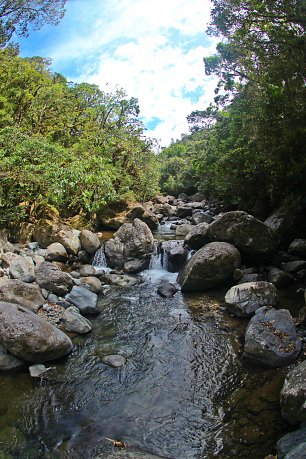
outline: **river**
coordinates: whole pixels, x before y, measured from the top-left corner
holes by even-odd
[[[0,459],[90,459],[133,458],[146,459],[158,457],[176,459],[246,458],[261,459],[272,452],[275,441],[287,428],[280,415],[278,396],[286,370],[261,370],[247,366],[241,359],[243,330],[247,322],[230,317],[223,305],[224,290],[202,294],[184,295],[179,292],[172,298],[166,299],[158,295],[157,288],[162,279],[175,282],[176,273],[169,273],[154,264],[154,268],[138,275],[139,284],[129,288],[111,287],[99,300],[101,313],[93,319],[93,330],[88,336],[74,336],[74,350],[68,358],[47,364],[52,368],[40,379],[31,378],[27,371],[0,375]],[[122,368],[113,368],[103,363],[102,358],[109,354],[122,354],[128,361]],[[125,448],[115,448],[109,439],[119,440],[125,443]]]

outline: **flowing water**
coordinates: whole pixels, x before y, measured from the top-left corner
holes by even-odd
[[[241,336],[246,323],[229,317],[222,307],[223,291],[185,296],[178,292],[173,298],[165,299],[158,295],[157,288],[162,279],[174,282],[177,274],[166,272],[157,254],[149,270],[138,275],[139,283],[131,288],[112,287],[100,300],[101,313],[93,320],[93,331],[85,337],[75,336],[73,353],[64,360],[49,363],[53,368],[40,379],[31,378],[26,370],[17,373],[0,375],[0,459],[96,459],[127,458],[152,459],[158,457],[176,459],[244,458],[261,459],[271,452],[276,439],[286,427],[279,414],[278,396],[285,374],[284,370],[266,371],[249,368],[241,362]],[[113,368],[104,364],[101,359],[107,354],[121,354],[128,360],[122,368]],[[114,447],[109,439],[121,440],[127,446],[123,449]]]

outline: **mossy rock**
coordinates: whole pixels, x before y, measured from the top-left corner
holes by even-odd
[[[10,426],[7,426],[1,430],[0,433],[0,447],[7,449],[7,448],[16,447],[18,448],[26,443],[26,439],[23,433],[14,427]]]
[[[0,450],[0,459],[13,459],[13,457],[9,454],[5,452]]]

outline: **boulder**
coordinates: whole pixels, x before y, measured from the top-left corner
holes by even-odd
[[[181,291],[200,291],[209,289],[220,285],[231,278],[234,270],[240,266],[241,260],[239,251],[231,244],[224,242],[214,242],[206,245],[193,255],[191,259],[187,263],[179,275],[178,280],[181,285]]]
[[[306,261],[302,260],[294,260],[296,261],[285,262],[287,263],[282,263],[282,267],[285,272],[290,273],[295,273],[305,268],[306,268]]]
[[[5,348],[0,344],[0,371],[6,371],[15,369],[21,367],[24,363],[19,359],[13,355],[9,354]]]
[[[104,274],[103,277],[103,281],[104,281],[109,284],[115,285],[121,287],[130,287],[136,285],[139,281],[134,277],[126,275],[120,275],[114,274],[108,273],[110,274]]]
[[[159,212],[161,214],[165,217],[172,217],[176,215],[176,206],[173,206],[168,203],[165,203],[160,207]]]
[[[240,284],[232,287],[225,295],[225,300],[228,310],[239,317],[249,317],[253,315],[256,310],[263,306],[275,306],[277,301],[277,289],[272,283],[261,281],[257,282],[249,282]]]
[[[138,219],[134,219],[133,223],[127,223],[121,226],[114,236],[105,243],[105,254],[108,266],[115,268],[124,269],[125,263],[135,259],[144,260],[149,260],[151,255],[154,250],[154,239],[151,230],[145,223]]]
[[[19,257],[18,254],[15,253],[11,251],[10,251],[3,253],[1,256],[2,265],[4,268],[8,268],[10,267],[12,262]]]
[[[184,223],[182,224],[177,226],[176,229],[176,236],[179,237],[184,237],[191,231],[192,227],[192,225],[188,223]]]
[[[16,279],[0,278],[0,301],[5,302],[12,303],[20,305],[33,312],[37,312],[40,307],[45,303],[45,300],[38,285],[26,283]]]
[[[0,314],[1,318],[0,325],[0,343],[12,354],[23,360],[35,363],[51,360],[65,356],[72,350],[72,343],[69,337],[52,325],[32,312],[22,307],[15,304],[4,302],[0,302]]]
[[[6,232],[2,230],[0,230],[0,255],[4,252],[3,247],[4,249],[4,246],[8,241]]]
[[[297,335],[293,320],[288,310],[262,307],[256,311],[255,315],[251,319],[246,330],[245,339],[244,358],[254,363],[267,368],[274,368],[287,366],[294,362],[301,350],[301,342]]]
[[[124,356],[117,354],[113,354],[115,355],[107,355],[102,358],[103,363],[112,367],[117,368],[124,366],[126,363],[126,359]]]
[[[288,249],[288,253],[306,259],[306,239],[297,239],[293,240]]]
[[[288,247],[294,238],[304,238],[306,233],[305,203],[302,202],[302,198],[298,198],[291,195],[282,203],[282,205],[267,218],[264,223],[273,230],[280,245]]]
[[[101,281],[96,277],[92,276],[88,276],[86,277],[82,277],[81,280],[81,285],[87,288],[94,293],[98,293],[102,290],[102,286]]]
[[[281,393],[280,404],[281,402],[281,413],[285,420],[291,424],[294,425],[306,420],[306,402],[305,404],[306,396],[306,360],[305,360],[287,374]]]
[[[65,248],[61,243],[57,242],[50,244],[47,248],[46,254],[45,256],[45,260],[50,262],[55,261],[66,262],[68,258],[68,254]]]
[[[177,206],[176,215],[180,218],[184,218],[192,215],[192,208],[189,206],[185,204],[186,205],[179,205]]]
[[[151,260],[147,259],[142,260],[138,259],[133,259],[135,260],[130,260],[124,263],[124,271],[127,273],[132,273],[130,274],[137,273],[138,273],[148,268]]]
[[[63,323],[66,331],[73,332],[81,334],[85,334],[91,331],[92,327],[91,322],[80,314],[79,308],[73,306],[69,306],[65,311],[63,317]]]
[[[188,255],[188,251],[186,247],[184,247],[184,241],[180,240],[181,241],[175,240],[163,241],[160,248],[162,256],[162,264],[164,268],[170,272],[178,272],[182,268],[186,261]]]
[[[164,196],[160,194],[157,194],[154,198],[154,202],[157,204],[164,204],[169,202],[169,198],[171,197],[168,196]]]
[[[9,268],[11,277],[15,279],[18,279],[23,282],[30,283],[35,281],[34,264],[32,258],[25,256],[16,255],[10,264]]]
[[[86,264],[82,266],[81,267],[79,271],[80,276],[83,277],[93,276],[97,275],[97,272],[94,266],[87,264]]]
[[[196,225],[197,225],[204,222],[205,223],[209,224],[211,223],[213,219],[211,215],[209,213],[201,211],[202,210],[195,210],[192,215],[192,222]]]
[[[304,427],[292,432],[290,432],[285,435],[278,440],[276,446],[277,454],[277,458],[280,459],[285,459],[286,455],[290,452],[291,452],[298,446],[305,441],[306,437],[306,427]],[[306,451],[306,448],[303,450]],[[295,459],[295,456],[292,457]]]
[[[80,238],[81,244],[83,248],[87,253],[92,254],[96,253],[96,251],[100,248],[101,244],[101,243],[97,235],[91,231],[87,230],[82,230],[80,234]]]
[[[39,286],[57,295],[61,296],[67,294],[72,288],[75,284],[75,282],[69,274],[64,272],[60,270],[57,266],[50,262],[45,261],[36,266],[35,270],[36,276],[36,281]]]
[[[178,290],[178,289],[174,284],[167,282],[163,282],[158,288],[157,290],[158,294],[162,296],[162,297],[169,298],[173,297]]]
[[[306,455],[305,453],[306,449],[306,441],[305,441],[303,442],[302,442],[286,454],[285,459],[305,459]]]
[[[209,240],[207,234],[209,226],[209,224],[205,222],[201,223],[200,223],[195,226],[191,227],[190,232],[186,235],[185,239],[185,243],[192,249],[197,250],[199,249],[209,242]]]
[[[60,229],[60,224],[51,220],[45,219],[41,219],[37,221],[34,227],[33,234],[33,240],[38,242],[40,247],[47,248],[51,243],[55,242],[54,238],[56,234]]]
[[[100,311],[97,307],[97,303],[98,299],[97,295],[88,289],[82,286],[74,286],[71,291],[71,292],[66,295],[65,298],[67,301],[78,308],[82,314],[96,314]]]
[[[277,268],[274,267],[269,270],[268,275],[268,281],[272,283],[278,288],[282,288],[287,286],[291,284],[295,280],[293,276],[291,274]]]
[[[140,204],[138,204],[131,208],[131,210],[127,213],[126,217],[129,221],[133,221],[136,217],[137,218],[146,223],[150,229],[157,229],[158,225],[159,225],[159,221],[157,217],[154,212]]]
[[[54,237],[52,242],[58,242],[62,244],[65,248],[68,254],[77,255],[78,253],[81,249],[81,244],[80,239],[78,235],[75,230],[67,229],[65,228],[58,231]]]
[[[267,260],[275,253],[277,246],[277,242],[273,232],[267,225],[245,212],[239,211],[232,211],[224,214],[209,225],[208,236],[211,241],[222,241],[230,243],[237,247],[241,253],[243,255],[256,260]]]

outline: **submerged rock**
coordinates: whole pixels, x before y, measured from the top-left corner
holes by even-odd
[[[295,361],[301,350],[301,342],[297,335],[293,320],[288,310],[262,307],[256,311],[256,313],[251,319],[248,325],[245,336],[245,341],[244,358],[251,361],[256,364],[269,368],[275,368],[289,365]]]
[[[9,352],[19,358],[30,362],[37,363],[55,359],[65,356],[72,350],[72,343],[69,337],[61,331],[37,315],[22,307],[12,303],[0,302],[0,314],[1,318],[0,325],[0,341]]]
[[[158,287],[157,292],[162,296],[166,298],[170,298],[173,297],[178,290],[178,288],[173,284],[168,282],[164,282]]]
[[[235,269],[239,267],[241,260],[239,251],[231,244],[224,242],[214,242],[206,245],[193,255],[191,259],[187,263],[181,272],[178,277],[178,281],[181,285],[182,291],[201,291],[215,287],[230,279]]]
[[[106,355],[106,356],[102,358],[102,362],[106,364],[115,368],[118,368],[124,366],[126,363],[126,358],[121,355],[117,354],[113,355]]]

